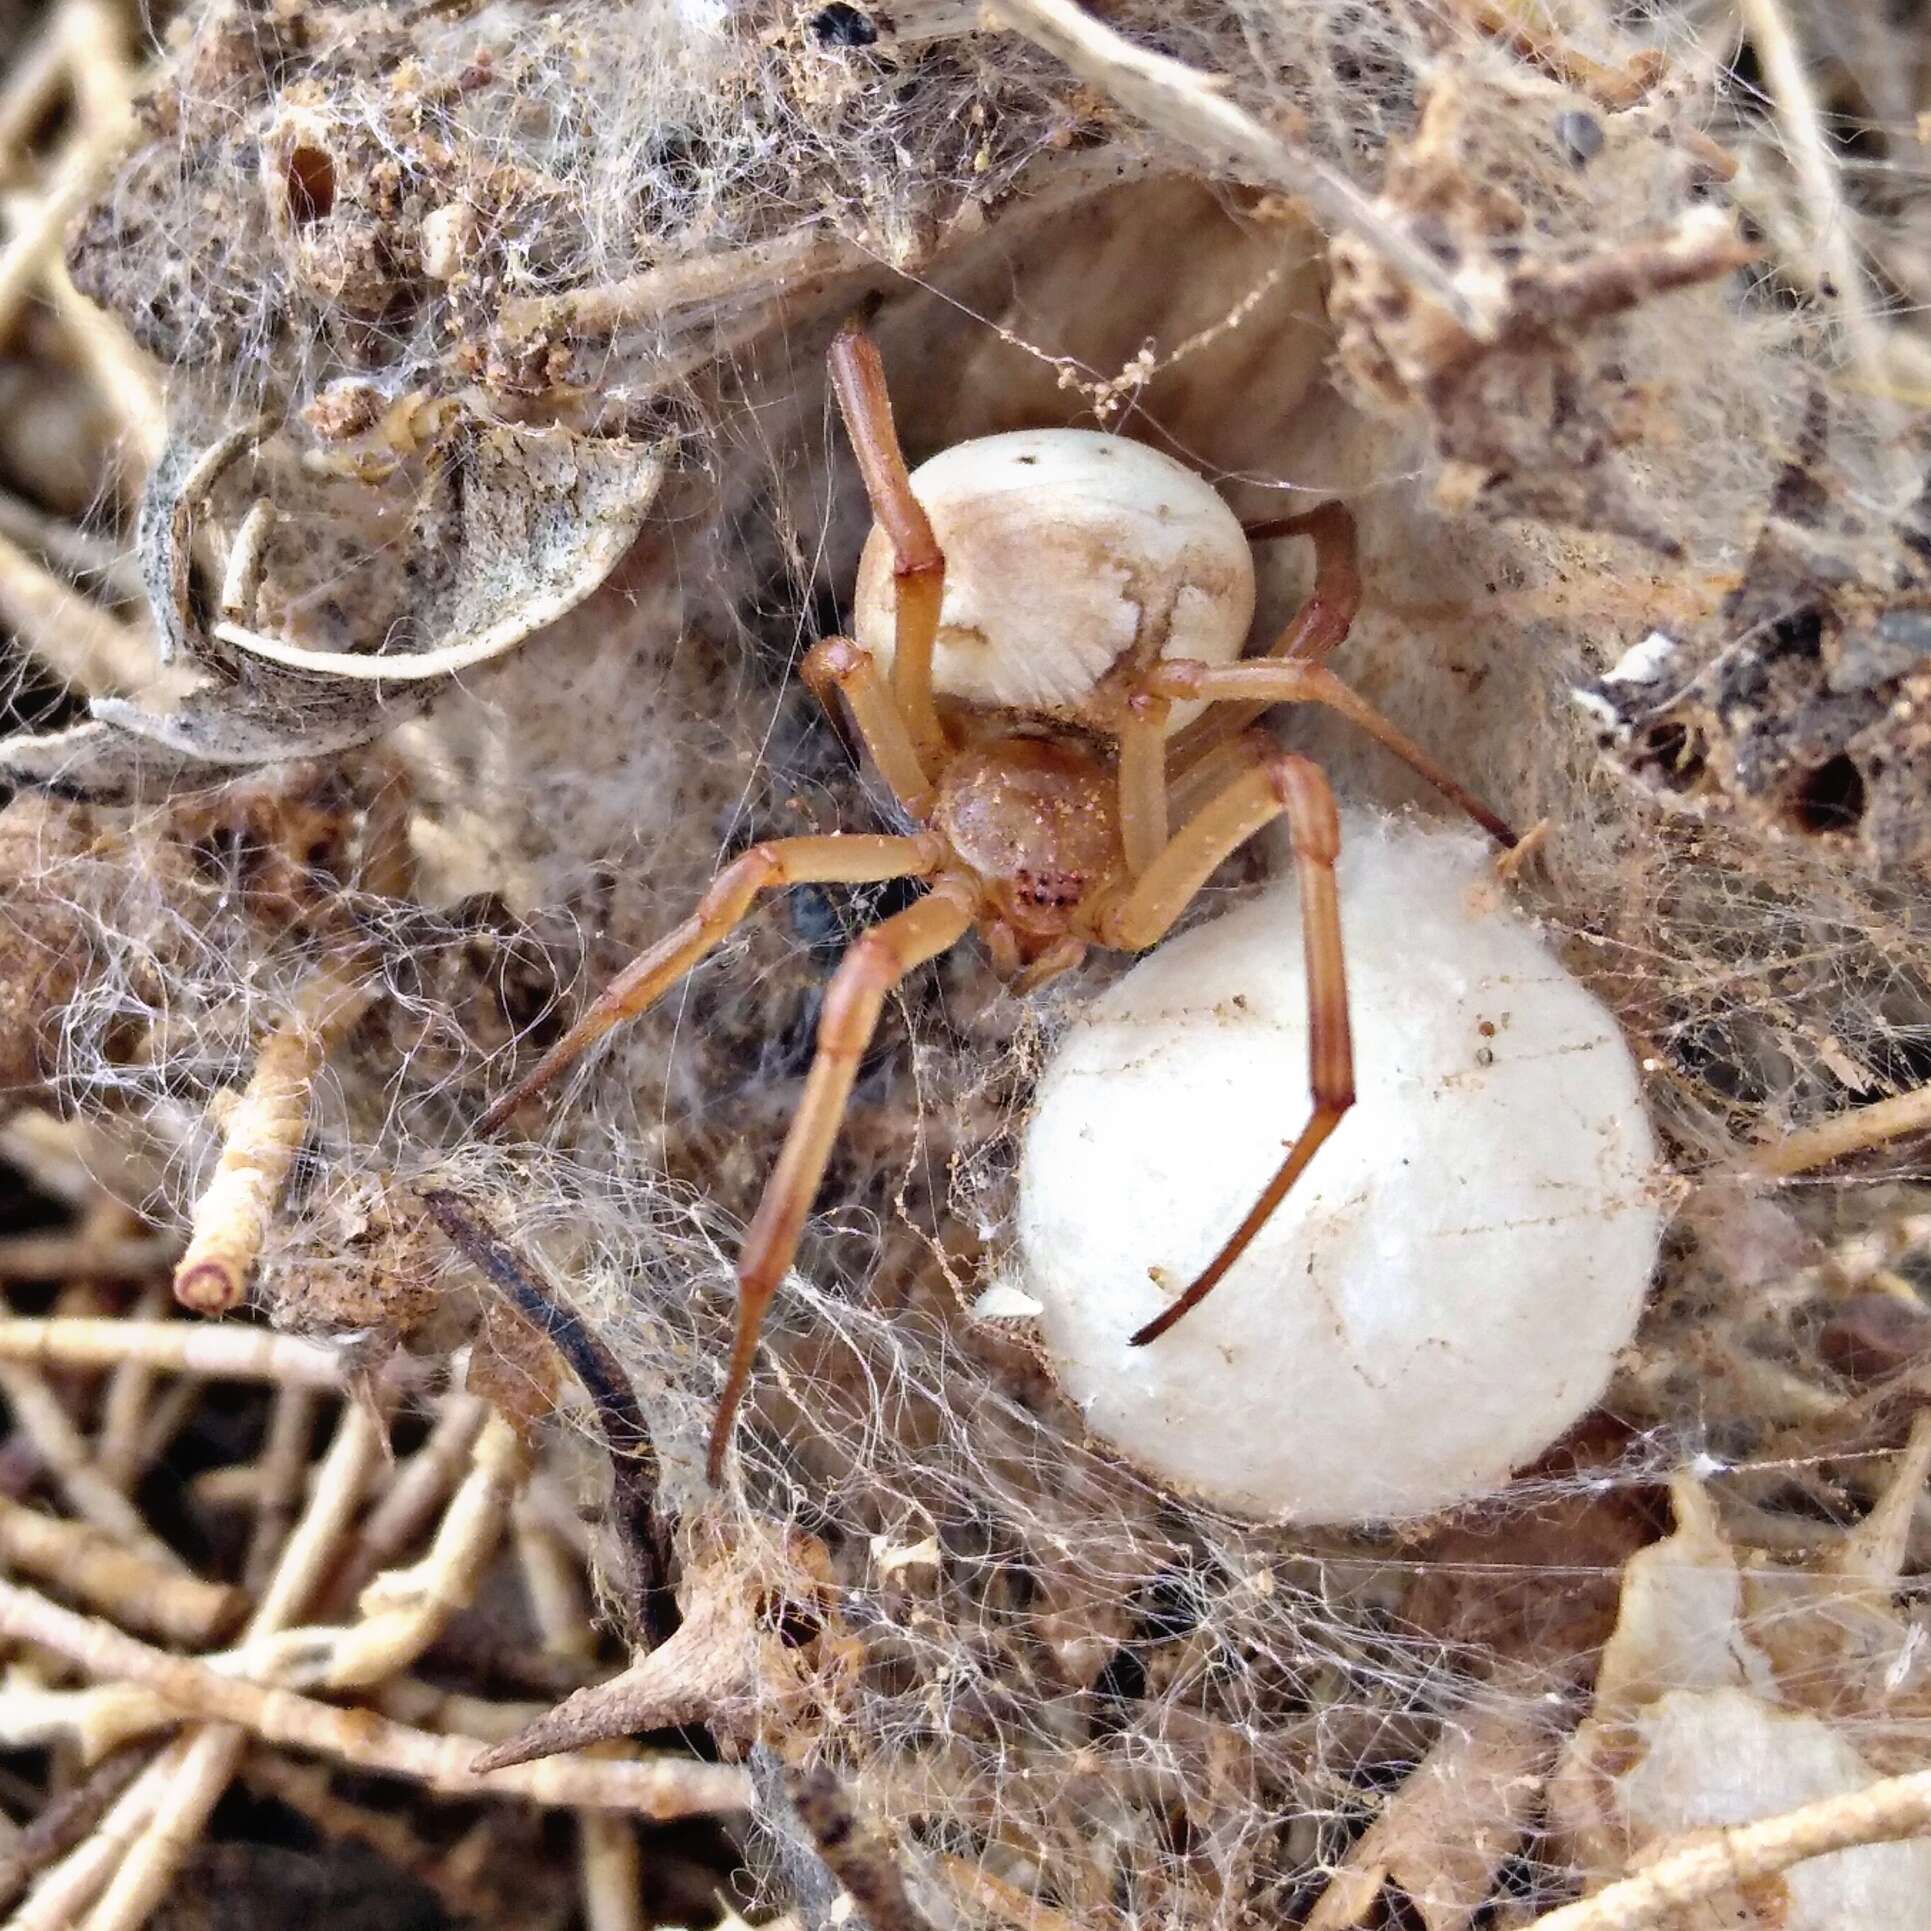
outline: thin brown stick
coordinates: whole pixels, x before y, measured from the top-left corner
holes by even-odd
[[[786,1777],[786,1793],[828,1870],[841,1885],[869,1931],[930,1931],[929,1922],[912,1901],[893,1855],[881,1837],[860,1818],[844,1786],[829,1766],[821,1762],[808,1770],[793,1770]]]
[[[450,1192],[428,1191],[419,1197],[451,1242],[509,1298],[511,1304],[561,1354],[588,1395],[611,1460],[614,1513],[627,1568],[624,1596],[648,1642],[659,1643],[671,1625],[669,1526],[658,1506],[660,1467],[651,1431],[628,1377],[610,1347],[534,1271],[529,1269],[479,1216],[473,1204]]]
[[[1931,1084],[1910,1093],[1847,1110],[1771,1143],[1752,1156],[1750,1165],[1757,1173],[1778,1177],[1792,1176],[1915,1133],[1931,1130]]]

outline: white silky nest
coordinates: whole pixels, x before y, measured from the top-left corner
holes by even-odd
[[[978,707],[1018,709],[1075,720],[1098,680],[1138,643],[1152,655],[1226,663],[1241,655],[1256,603],[1253,560],[1237,518],[1204,478],[1161,452],[1123,438],[1082,430],[1048,429],[994,435],[949,447],[916,469],[911,481],[947,560],[940,629],[933,658],[937,693]],[[856,639],[884,667],[894,657],[896,597],[891,542],[876,526],[861,556],[852,617]],[[1167,726],[1176,731],[1204,707],[1176,703]]]
[[[1166,1335],[1138,1349],[1127,1338],[1183,1290],[1258,1196],[1310,1111],[1300,909],[1292,881],[1163,945],[1085,1011],[1062,1040],[1041,1082],[1024,1149],[1015,1288],[1035,1304],[1056,1378],[1098,1436],[1163,1484],[1256,1519],[1324,1525],[1412,1516],[1494,1492],[1596,1402],[1636,1324],[1659,1247],[1656,1153],[1629,1050],[1609,1012],[1560,966],[1534,928],[1511,908],[1478,836],[1346,814],[1339,876],[1360,1098],[1234,1270]]]

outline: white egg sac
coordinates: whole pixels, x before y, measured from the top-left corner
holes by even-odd
[[[1629,1050],[1609,1012],[1562,968],[1493,875],[1492,849],[1475,835],[1347,814],[1339,879],[1360,1098],[1242,1259],[1202,1303],[1149,1346],[1127,1338],[1183,1291],[1258,1196],[1308,1115],[1307,1023],[1298,901],[1291,880],[1156,949],[1072,1024],[1043,1077],[1024,1146],[1015,1283],[1041,1304],[1040,1324],[1056,1378],[1097,1436],[1165,1485],[1257,1519],[1325,1525],[1412,1516],[1494,1492],[1598,1401],[1641,1310],[1661,1234],[1654,1144]]]
[[[934,656],[934,691],[977,708],[1032,712],[1077,722],[1097,682],[1130,652],[1224,663],[1239,657],[1251,627],[1256,594],[1251,553],[1232,510],[1200,475],[1154,449],[1119,437],[1068,428],[992,435],[950,447],[920,466],[910,479],[947,560],[940,628]],[[894,658],[896,598],[891,542],[876,526],[861,557],[852,616],[856,640],[884,667]],[[1176,731],[1203,707],[1176,704],[1168,728]]]

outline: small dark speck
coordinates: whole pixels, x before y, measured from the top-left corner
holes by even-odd
[[[1015,459],[1018,464],[1026,466],[1035,466],[1039,459],[1034,455],[1019,455]]]
[[[809,28],[814,38],[823,46],[855,48],[873,45],[878,40],[878,31],[872,20],[864,13],[844,0],[833,0],[833,4],[826,6],[810,18]]]
[[[1477,1050],[1474,1056],[1475,1064],[1479,1067],[1490,1067],[1494,1062],[1494,1054],[1491,1048],[1484,1046]]]
[[[1579,111],[1567,111],[1557,115],[1554,124],[1555,133],[1575,166],[1583,167],[1603,149],[1605,138],[1602,126],[1592,115]]]

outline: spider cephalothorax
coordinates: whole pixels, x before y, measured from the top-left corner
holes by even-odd
[[[998,967],[1025,990],[1077,963],[1089,945],[1140,951],[1164,936],[1223,858],[1276,816],[1287,816],[1304,901],[1314,1109],[1271,1183],[1204,1272],[1133,1340],[1151,1342],[1213,1288],[1353,1103],[1353,1068],[1334,871],[1339,834],[1333,798],[1319,769],[1250,725],[1274,702],[1314,702],[1346,714],[1507,845],[1509,828],[1320,663],[1345,636],[1360,596],[1351,517],[1338,503],[1245,531],[1206,481],[1153,449],[1074,429],[1019,432],[955,446],[909,475],[898,446],[878,353],[859,326],[847,325],[831,349],[831,373],[878,521],[860,565],[853,638],[829,637],[808,653],[803,675],[829,709],[843,705],[916,832],[795,837],[754,846],[722,870],[692,916],[624,970],[531,1072],[488,1110],[480,1126],[491,1131],[615,1024],[644,1010],[729,934],[762,890],[804,882],[926,881],[928,894],[855,940],[828,987],[806,1091],[742,1251],[736,1345],[710,1442],[709,1471],[718,1475],[765,1311],[795,1252],[866,1046],[893,985],[977,927]],[[1317,554],[1314,591],[1269,653],[1240,662],[1255,601],[1250,541],[1306,536]]]

